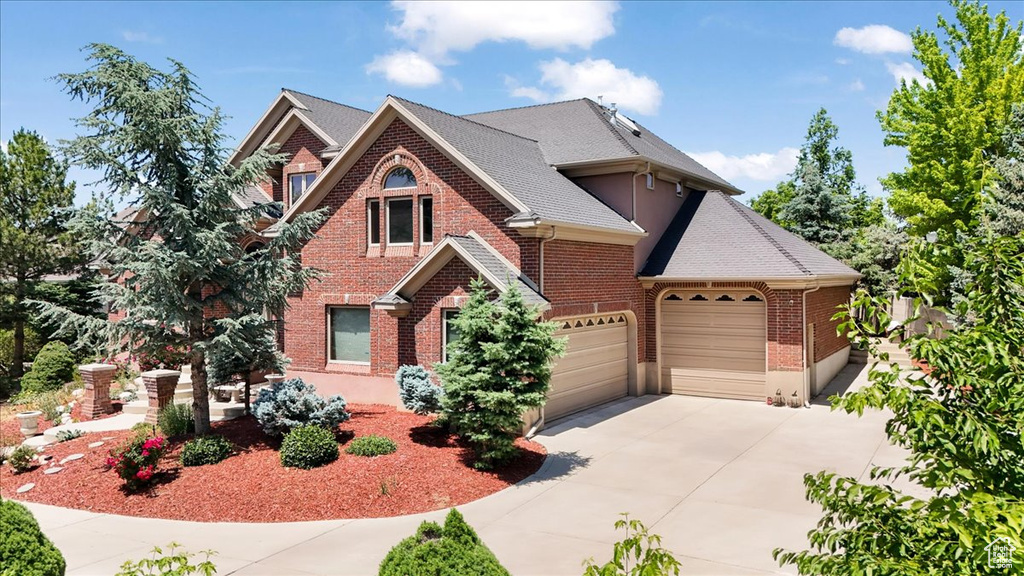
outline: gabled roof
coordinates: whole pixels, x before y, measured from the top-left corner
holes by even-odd
[[[465,118],[538,141],[548,163],[560,167],[605,161],[633,159],[652,162],[695,178],[705,186],[719,188],[735,194],[741,191],[635,121],[616,113],[614,124],[610,110],[587,98],[576,100],[465,115]],[[636,127],[636,132],[627,122]]]
[[[528,304],[548,307],[548,300],[540,293],[536,284],[478,235],[472,231],[466,236],[447,235],[392,288],[374,301],[373,305],[378,308],[389,310],[408,310],[415,295],[431,278],[453,259],[457,257],[493,287],[501,292],[506,291],[512,285],[516,286]]]
[[[639,276],[643,279],[676,280],[803,280],[848,279],[851,283],[860,277],[859,273],[730,197],[720,192],[690,192],[679,211],[654,249]]]
[[[498,198],[512,213],[510,220],[513,225],[530,226],[545,224],[609,231],[629,238],[633,243],[647,233],[551,167],[544,159],[537,142],[406,100],[389,96],[381,106],[348,142],[301,198],[283,217],[284,222],[290,220],[295,214],[315,207],[381,133],[396,119],[403,121]]]

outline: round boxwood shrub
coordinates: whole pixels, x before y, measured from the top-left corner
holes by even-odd
[[[334,461],[339,457],[337,440],[332,432],[320,426],[304,426],[290,430],[283,440],[280,452],[282,465],[288,467],[310,469],[324,465]]]
[[[53,341],[46,344],[36,356],[30,371],[22,377],[21,384],[22,394],[36,394],[59,389],[65,384],[74,379],[76,361],[74,356],[66,344],[60,341]]]
[[[66,564],[62,554],[42,532],[37,522],[29,510],[20,504],[4,499],[0,504],[0,575],[5,576],[61,576],[65,574]]]
[[[224,460],[231,454],[233,447],[232,443],[220,435],[207,435],[198,437],[185,443],[180,457],[182,465],[188,467],[216,464]]]
[[[398,447],[396,443],[391,439],[387,437],[376,435],[370,435],[354,438],[345,449],[346,453],[361,456],[372,457],[394,453]]]
[[[494,555],[482,542],[458,511],[452,509],[447,517],[443,528],[434,522],[422,522],[416,534],[402,541],[391,550],[380,565],[379,576],[509,576],[509,572],[502,566]]]

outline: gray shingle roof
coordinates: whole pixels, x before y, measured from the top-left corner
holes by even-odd
[[[561,174],[549,164],[536,141],[396,97],[398,102],[486,173],[541,219],[549,222],[584,225],[629,232],[638,232],[638,228],[608,206]]]
[[[328,148],[340,150],[355,134],[359,129],[370,117],[372,113],[367,111],[334,102],[290,89],[283,89],[309,109],[305,113],[310,120],[337,142],[338,146]]]
[[[502,260],[494,255],[491,249],[486,248],[477,238],[469,236],[456,236],[452,235],[451,239],[470,254],[479,264],[485,268],[494,276],[509,284],[513,283],[517,286],[525,301],[529,304],[542,306],[548,303],[547,299],[542,295],[534,282],[511,268]]]
[[[651,254],[639,276],[651,278],[656,277],[687,279],[724,279],[807,278],[845,276],[853,278],[860,276],[857,272],[725,194],[718,192],[691,192]]]
[[[548,162],[556,166],[586,161],[623,159],[641,157],[719,185],[728,190],[739,192],[735,187],[676,148],[631,119],[639,130],[639,136],[621,121],[612,125],[610,111],[591,100],[585,98],[576,100],[519,108],[470,114],[464,117],[480,123],[537,140]]]

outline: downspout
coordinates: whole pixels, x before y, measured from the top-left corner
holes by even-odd
[[[801,331],[803,336],[802,350],[803,366],[803,389],[804,407],[810,408],[810,370],[814,367],[808,365],[808,355],[807,312],[806,307],[808,294],[818,291],[821,287],[819,282],[815,279],[815,287],[802,293],[802,327]],[[812,363],[814,359],[809,359]]]

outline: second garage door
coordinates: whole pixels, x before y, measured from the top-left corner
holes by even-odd
[[[661,304],[660,345],[661,353],[662,389],[666,392],[716,397],[762,400],[765,396],[766,358],[766,311],[764,299],[759,293],[747,290],[707,290],[678,292],[666,295]]]
[[[562,325],[555,336],[568,336],[568,348],[565,356],[555,361],[547,403],[545,407],[545,418],[549,421],[595,405],[626,396],[628,384],[628,326],[625,314],[615,313],[595,316],[556,320]]]

